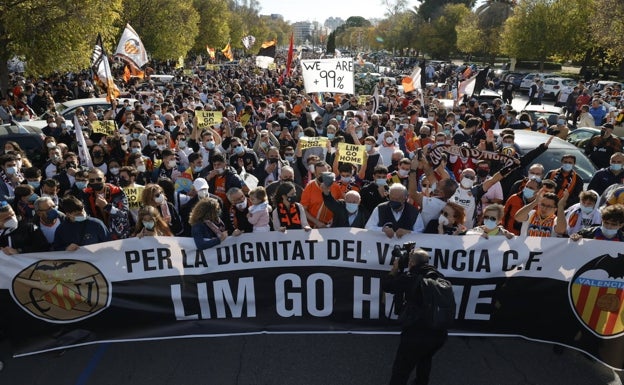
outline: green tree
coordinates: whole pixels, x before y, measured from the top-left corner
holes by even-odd
[[[229,10],[226,3],[221,0],[194,0],[194,6],[200,16],[199,28],[197,37],[193,48],[195,52],[201,53],[205,52],[206,46],[215,48],[220,46],[228,39],[230,32],[228,18],[223,16],[229,14]]]
[[[336,46],[336,33],[337,32],[333,31],[329,34],[327,41],[326,53],[331,53],[335,52]]]
[[[422,0],[420,6],[414,7],[415,11],[423,20],[432,22],[442,14],[444,7],[448,4],[463,4],[468,8],[472,8],[475,4],[477,0]]]
[[[408,1],[406,0],[381,0],[381,4],[385,6],[386,10],[385,14],[388,18],[392,18],[392,17],[405,11],[406,7],[407,9]]]
[[[181,0],[174,2],[167,0],[124,0],[124,15],[127,21],[135,30],[141,38],[149,55],[153,58],[161,60],[176,59],[181,56],[185,56],[194,45],[199,31],[200,16],[193,6],[192,0]]]
[[[418,49],[428,53],[434,58],[447,59],[451,54],[457,50],[457,33],[455,27],[470,11],[464,4],[449,4],[444,7],[440,16],[436,19],[422,25],[419,35]]]
[[[116,24],[119,19],[119,11],[121,7],[121,0],[3,0],[0,4],[0,90],[4,93],[8,86],[8,75],[7,60],[15,56],[23,58],[27,63],[26,72],[31,75],[46,75],[56,71],[60,72],[81,70],[89,67],[94,45],[98,32],[105,38],[107,51],[111,52],[112,38],[117,32]]]
[[[489,58],[489,62],[493,64],[495,57],[500,51],[500,36],[504,28],[504,24],[513,12],[514,0],[490,0],[485,2],[474,11],[476,12],[466,15],[460,22],[456,28],[458,38],[457,42],[458,48],[461,52],[482,55]]]
[[[619,66],[619,78],[624,77],[624,59],[621,54],[624,52],[624,25],[621,20],[624,20],[624,3],[618,0],[594,0],[594,9],[599,10],[608,10],[608,12],[595,12],[592,18],[590,18],[590,25],[591,33],[599,52],[606,54],[601,57],[601,61],[602,66],[612,63]]]
[[[540,71],[543,71],[543,64],[545,60],[556,52],[553,42],[553,37],[559,24],[552,23],[552,20],[559,20],[561,15],[554,15],[551,11],[551,0],[524,0],[517,5],[513,15],[506,22],[502,36],[501,49],[505,54],[515,58],[538,60],[540,63]]]

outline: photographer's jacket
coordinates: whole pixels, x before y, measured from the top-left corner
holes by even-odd
[[[403,328],[417,325],[425,327],[424,321],[421,318],[423,314],[423,295],[418,277],[421,276],[434,279],[444,277],[432,265],[426,264],[411,268],[409,271],[403,273],[389,274],[382,279],[382,290],[395,295],[404,293],[405,306],[400,317]]]

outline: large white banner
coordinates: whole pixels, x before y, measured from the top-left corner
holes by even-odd
[[[624,256],[621,243],[591,240],[572,241],[568,239],[521,237],[516,238],[411,234],[399,239],[363,229],[330,229],[246,234],[229,238],[218,246],[199,251],[191,238],[159,237],[132,238],[83,247],[74,252],[57,252],[8,256],[0,253],[0,313],[8,321],[10,335],[23,337],[23,345],[17,344],[21,354],[71,346],[80,342],[71,339],[73,329],[81,330],[90,342],[195,335],[230,335],[240,333],[334,331],[376,333],[396,327],[395,316],[390,312],[392,297],[381,290],[381,283],[392,265],[394,247],[410,241],[429,252],[431,261],[453,284],[457,308],[454,333],[473,335],[518,335],[537,340],[557,342],[582,350],[615,368],[624,368]],[[44,338],[51,345],[29,346],[25,342],[35,335]]]
[[[301,60],[301,67],[304,80],[305,89],[307,93],[320,92],[332,92],[350,94],[354,94],[354,67],[353,58],[337,58],[333,59]]]

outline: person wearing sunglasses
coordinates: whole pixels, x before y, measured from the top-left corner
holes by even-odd
[[[465,235],[480,235],[487,240],[491,236],[504,236],[508,239],[512,239],[515,235],[506,229],[500,224],[503,217],[504,210],[504,206],[498,203],[494,203],[487,206],[484,211],[483,216],[483,224],[467,231]]]
[[[111,239],[114,240],[127,238],[131,231],[128,200],[125,194],[121,188],[115,185],[106,182],[106,178],[103,172],[97,168],[91,168],[88,174],[88,183],[85,189],[83,198],[85,211],[90,216],[101,220],[111,233]]]
[[[467,229],[463,224],[465,220],[465,215],[466,215],[464,207],[454,202],[446,202],[445,206],[442,209],[438,218],[429,221],[423,233],[430,234],[463,235]]]

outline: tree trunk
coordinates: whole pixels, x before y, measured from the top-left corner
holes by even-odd
[[[621,78],[619,79],[624,78],[624,60],[621,60],[619,66],[618,77]]]
[[[2,58],[0,56],[0,96],[3,97],[7,97],[7,91],[9,90],[8,63],[8,59]]]

